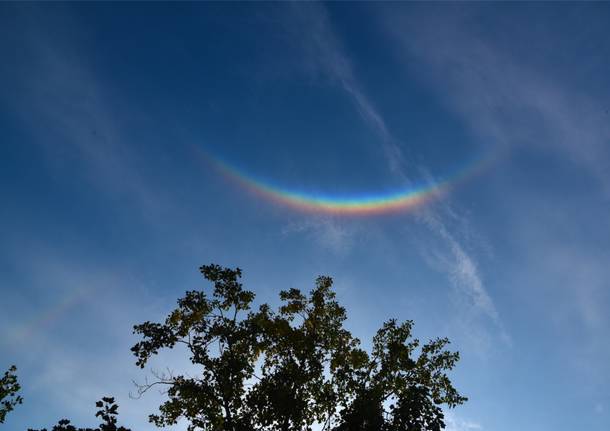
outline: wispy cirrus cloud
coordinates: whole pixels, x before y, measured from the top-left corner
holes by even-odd
[[[537,58],[542,60],[535,66],[495,43],[492,37],[483,38],[476,31],[476,14],[461,11],[453,16],[447,14],[409,13],[386,15],[386,27],[401,47],[406,58],[415,60],[424,81],[428,80],[451,110],[456,114],[480,137],[481,145],[489,147],[536,148],[563,155],[567,163],[578,163],[599,181],[607,196],[610,196],[610,151],[607,144],[610,139],[610,119],[606,100],[593,98],[576,85],[559,76],[552,65],[544,65],[544,56],[551,57],[549,52],[540,52]]]
[[[301,32],[303,47],[315,69],[320,70],[338,84],[351,100],[363,119],[378,136],[392,172],[406,182],[412,181],[408,172],[405,158],[398,141],[389,129],[382,115],[368,96],[357,79],[350,60],[340,40],[335,33],[327,11],[322,4],[298,4],[293,6],[294,19],[300,24],[299,28],[307,28],[307,31]],[[452,213],[452,217],[459,217],[447,201],[440,204],[441,210],[423,209],[417,215],[417,219],[445,243],[444,251],[436,254],[435,267],[445,273],[453,285],[468,298],[471,305],[498,324],[500,320],[499,315],[490,296],[485,288],[475,259],[467,251],[456,235],[451,233],[442,214]]]
[[[296,22],[299,30],[299,40],[312,69],[321,73],[333,80],[349,97],[362,118],[378,136],[383,147],[384,152],[393,173],[404,177],[405,160],[397,140],[389,130],[383,117],[375,105],[366,94],[356,77],[352,64],[340,40],[334,32],[328,12],[322,4],[316,3],[294,3],[291,8],[292,20]]]
[[[52,168],[62,170],[72,169],[75,176],[84,178],[102,195],[112,200],[119,199],[133,205],[147,221],[155,221],[155,215],[173,206],[171,200],[152,184],[155,180],[145,173],[143,168],[150,160],[145,152],[140,152],[126,125],[132,127],[144,116],[132,104],[128,110],[125,100],[110,87],[98,73],[86,53],[86,49],[73,40],[67,40],[54,33],[47,22],[43,25],[39,12],[34,7],[29,15],[21,17],[23,27],[36,29],[27,33],[22,46],[25,55],[18,58],[6,73],[13,86],[3,101],[30,133],[31,142],[36,143]],[[73,32],[79,33],[78,26]]]
[[[459,417],[450,411],[445,411],[446,431],[465,431],[482,430],[484,429],[479,423],[463,419]]]
[[[431,265],[438,265],[440,269],[446,272],[452,284],[466,296],[471,305],[485,314],[497,323],[500,323],[499,314],[490,296],[484,287],[476,261],[468,254],[464,247],[456,237],[450,233],[447,227],[442,221],[438,215],[430,211],[420,218],[426,225],[442,239],[446,247],[446,251],[429,255],[432,258]]]
[[[336,254],[345,254],[350,248],[353,242],[354,228],[341,223],[335,219],[321,216],[313,218],[311,217],[297,221],[292,222],[283,227],[282,234],[287,235],[298,233],[308,233],[315,241]]]
[[[610,197],[610,120],[605,96],[595,97],[585,82],[572,79],[554,69],[554,53],[543,49],[544,43],[521,51],[509,50],[493,32],[480,32],[477,7],[453,13],[434,13],[421,9],[384,15],[384,21],[392,39],[397,42],[408,65],[420,73],[421,79],[437,90],[441,100],[478,138],[480,145],[487,148],[500,148],[523,153],[531,152],[545,154],[552,165],[558,161],[570,170],[575,168],[599,186],[598,190],[587,190],[603,201]],[[581,245],[574,242],[583,232],[571,234],[568,248],[556,239],[587,222],[575,211],[565,205],[565,194],[555,197],[556,192],[530,181],[524,190],[519,190],[511,180],[510,192],[521,196],[513,206],[509,229],[519,232],[523,256],[529,256],[536,250],[536,262],[550,262],[547,267],[527,268],[535,273],[541,271],[550,279],[562,274],[556,282],[573,292],[573,299],[566,302],[566,306],[580,311],[580,320],[594,332],[603,320],[599,310],[602,286],[607,277],[606,271],[597,265],[598,258],[587,251],[587,240],[580,238]],[[525,202],[528,208],[563,215],[564,224],[553,233],[553,238],[539,239],[540,233],[555,229],[548,220],[544,226],[536,225],[530,216],[524,222],[518,210]],[[474,267],[461,258],[462,264],[456,267],[461,277],[467,278]],[[558,30],[549,23],[547,29],[538,29],[538,36]],[[474,295],[490,312],[495,315],[484,296]],[[536,204],[543,195],[548,209]],[[468,283],[473,293],[479,291],[476,283]],[[596,68],[585,63],[593,60],[583,58],[583,67]],[[532,32],[532,28],[524,24],[524,31]],[[532,34],[528,34],[534,45],[537,41]]]

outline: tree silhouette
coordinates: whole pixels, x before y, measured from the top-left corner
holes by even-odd
[[[60,420],[50,431],[132,431],[121,426],[119,428],[117,425],[118,406],[115,402],[114,398],[110,397],[103,397],[102,400],[96,402],[96,407],[99,409],[94,416],[101,418],[103,422],[96,428],[77,428],[71,424],[69,420],[65,419]],[[46,427],[45,429],[37,430],[30,429],[27,431],[47,431]]]
[[[373,339],[372,353],[363,361],[363,366],[355,370],[350,377],[354,389],[351,404],[341,412],[342,422],[337,429],[345,430],[438,431],[445,427],[443,413],[440,406],[444,404],[451,408],[466,402],[467,398],[460,395],[451,383],[445,371],[452,369],[459,359],[459,353],[444,350],[449,342],[446,338],[436,339],[420,347],[420,341],[411,337],[413,321],[407,321],[399,325],[396,320],[391,319],[382,326]]]
[[[0,423],[4,423],[7,414],[14,409],[15,406],[22,403],[22,396],[17,395],[21,388],[18,382],[16,374],[17,368],[13,364],[4,374],[0,381]]]
[[[319,277],[314,288],[308,297],[296,289],[280,292],[280,299],[284,302],[277,313],[271,313],[265,305],[256,317],[263,343],[263,357],[259,379],[248,394],[247,401],[258,428],[283,431],[308,429],[317,422],[328,428],[331,424],[336,412],[337,405],[347,400],[344,376],[349,375],[349,368],[357,357],[357,342],[343,326],[346,316],[345,309],[338,304],[331,289],[332,281],[329,277]]]
[[[167,385],[169,400],[160,406],[159,414],[150,415],[150,421],[159,426],[174,425],[180,417],[186,418],[190,423],[188,430],[249,430],[252,426],[251,416],[245,402],[246,382],[253,377],[256,362],[262,350],[262,345],[256,318],[250,310],[255,293],[245,290],[238,281],[242,271],[210,265],[199,268],[204,276],[214,284],[212,298],[208,298],[203,291],[191,291],[178,301],[178,308],[173,311],[162,324],[147,322],[134,326],[134,332],[142,335],[144,340],[133,346],[132,351],[137,358],[137,365],[144,367],[150,357],[163,348],[172,348],[178,344],[186,346],[190,352],[190,359],[192,363],[200,366],[201,374],[197,377],[166,375],[157,375],[157,380],[139,387],[140,395],[155,385]]]
[[[413,321],[399,323],[393,319],[386,322],[374,336],[370,354],[360,348],[360,342],[345,329],[346,311],[336,300],[331,277],[319,277],[313,290],[307,296],[297,289],[280,292],[282,303],[275,312],[266,303],[253,311],[254,293],[244,289],[240,281],[241,271],[208,264],[199,268],[204,277],[214,285],[211,298],[201,291],[189,291],[162,323],[145,322],[133,328],[143,339],[131,348],[141,368],[161,350],[183,345],[189,352],[189,360],[200,369],[197,376],[175,375],[171,372],[154,374],[156,380],[137,386],[140,395],[156,385],[166,386],[168,400],[160,406],[158,414],[150,415],[150,421],[158,426],[173,425],[180,419],[187,419],[189,431],[243,431],[247,430],[282,431],[311,430],[315,423],[323,430],[348,431],[366,430],[395,431],[437,431],[445,427],[442,405],[452,408],[466,401],[453,386],[447,374],[459,360],[459,353],[446,350],[448,339],[440,338],[422,345],[412,337]]]

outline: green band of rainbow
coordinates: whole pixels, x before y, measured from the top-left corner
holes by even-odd
[[[441,197],[463,180],[470,177],[481,170],[490,163],[490,159],[478,159],[469,163],[463,168],[439,181],[432,181],[416,185],[410,185],[401,189],[379,193],[370,193],[350,196],[346,195],[334,195],[299,191],[275,185],[267,180],[258,178],[239,169],[217,157],[213,157],[199,149],[199,153],[219,172],[225,177],[254,194],[270,201],[301,211],[338,215],[346,215],[361,216],[408,211],[413,210],[429,202]]]

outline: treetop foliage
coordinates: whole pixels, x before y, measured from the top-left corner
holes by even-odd
[[[13,365],[9,367],[9,368],[0,379],[0,424],[4,423],[6,415],[14,409],[16,405],[21,404],[23,400],[21,396],[17,395],[21,388],[16,375],[17,368]]]
[[[457,392],[447,374],[459,361],[459,353],[447,350],[448,338],[438,338],[423,344],[412,336],[413,321],[387,320],[373,338],[370,351],[365,351],[358,340],[344,326],[347,316],[345,308],[338,303],[330,277],[318,277],[312,290],[307,294],[293,288],[279,293],[281,304],[274,311],[267,303],[254,307],[255,294],[241,284],[241,270],[212,265],[201,266],[200,273],[213,285],[211,294],[197,290],[187,291],[163,322],[145,322],[134,326],[134,331],[141,339],[131,349],[140,368],[146,367],[152,357],[167,349],[183,347],[197,371],[195,375],[153,372],[154,380],[137,386],[140,397],[153,387],[164,387],[167,399],[148,420],[160,428],[185,420],[188,431],[311,431],[315,428],[324,431],[439,431],[446,427],[442,407],[453,408],[468,400]],[[131,431],[117,425],[118,407],[112,397],[106,397],[96,403],[98,409],[96,416],[103,421],[97,428],[77,428],[64,418],[50,431]],[[0,422],[15,405],[21,402],[14,366],[0,379]]]
[[[155,385],[166,386],[168,399],[150,419],[157,426],[173,425],[180,419],[187,419],[189,430],[222,431],[261,430],[311,430],[315,424],[323,430],[439,430],[445,427],[441,405],[452,408],[466,401],[453,386],[446,372],[452,369],[459,359],[459,353],[446,350],[449,340],[440,337],[423,345],[412,337],[413,321],[400,323],[394,319],[385,322],[374,337],[370,354],[360,347],[360,341],[345,328],[346,310],[337,302],[330,277],[318,277],[313,290],[306,295],[296,288],[280,292],[281,304],[275,312],[266,303],[253,310],[254,293],[244,289],[240,282],[241,270],[208,265],[200,267],[201,274],[214,285],[210,298],[202,291],[191,291],[178,301],[178,307],[161,323],[145,322],[134,327],[134,332],[143,338],[132,349],[138,366],[144,367],[152,356],[178,345],[186,347],[191,362],[200,367],[197,376],[157,374],[154,382],[138,386],[141,395]]]
[[[96,428],[77,428],[71,424],[69,420],[65,419],[60,420],[50,431],[132,431],[121,426],[117,426],[118,405],[115,402],[114,398],[110,397],[103,397],[102,400],[96,402],[96,406],[99,410],[96,412],[95,416],[100,418],[103,422]],[[45,429],[37,430],[30,429],[27,431],[47,431],[46,427]]]

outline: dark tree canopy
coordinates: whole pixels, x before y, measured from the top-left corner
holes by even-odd
[[[346,400],[344,396],[348,393],[343,386],[345,381],[338,376],[349,374],[349,369],[358,355],[357,347],[358,343],[343,326],[346,316],[345,309],[338,304],[331,289],[332,281],[329,277],[319,277],[314,288],[308,297],[296,289],[280,292],[280,298],[284,302],[277,313],[272,313],[265,304],[256,316],[260,337],[263,342],[263,352],[259,374],[247,397],[249,406],[257,428],[273,430],[296,430],[309,429],[314,422],[330,425],[338,405]]]
[[[18,382],[16,374],[17,368],[13,365],[5,372],[2,378],[0,378],[0,424],[4,422],[7,414],[13,410],[15,406],[22,403],[22,397],[18,393],[21,388]]]
[[[246,402],[246,383],[253,378],[256,362],[262,350],[262,342],[255,315],[250,311],[254,293],[243,289],[238,280],[241,275],[240,269],[233,270],[211,265],[200,268],[203,275],[214,284],[212,297],[208,298],[203,291],[191,291],[178,301],[178,306],[163,323],[146,322],[134,327],[134,331],[144,338],[131,349],[138,359],[136,364],[143,368],[150,357],[163,348],[172,348],[178,344],[186,346],[190,353],[190,362],[200,366],[200,375],[193,377],[182,375],[160,375],[158,380],[139,389],[143,392],[155,385],[168,385],[168,400],[160,408],[159,414],[151,415],[149,420],[158,426],[173,425],[181,418],[186,418],[190,423],[189,430],[247,430],[252,426],[251,415]]]
[[[284,431],[311,430],[315,425],[324,430],[438,431],[445,427],[442,406],[452,408],[466,401],[453,386],[447,374],[459,361],[459,353],[446,350],[449,341],[443,337],[423,344],[412,338],[413,321],[400,323],[393,319],[385,322],[373,340],[371,353],[363,350],[358,339],[345,329],[346,310],[337,303],[330,277],[319,277],[313,290],[307,295],[296,289],[280,292],[281,305],[275,312],[266,304],[253,309],[254,293],[242,288],[240,270],[208,265],[200,268],[202,275],[213,284],[211,297],[202,291],[191,291],[178,301],[178,306],[162,323],[146,322],[133,328],[142,339],[131,349],[142,369],[152,356],[180,345],[187,349],[190,361],[199,368],[196,376],[156,372],[155,380],[139,386],[140,395],[153,387],[166,386],[168,399],[149,420],[159,426],[172,425],[185,418],[191,431],[243,431],[247,430]]]

